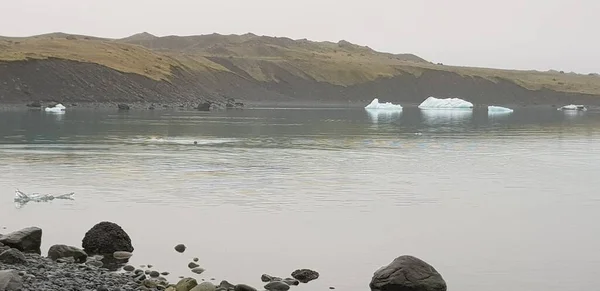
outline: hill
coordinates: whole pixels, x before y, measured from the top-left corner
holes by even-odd
[[[345,41],[331,42],[315,42],[304,39],[296,40],[281,37],[259,36],[250,33],[241,35],[156,36],[145,32],[121,39],[108,39],[61,33],[55,33],[23,38],[0,37],[0,102],[18,102],[50,98],[58,100],[104,102],[118,101],[141,102],[195,102],[228,98],[251,100],[360,101],[368,100],[376,96],[389,101],[417,102],[430,95],[442,97],[462,97],[478,103],[525,104],[600,103],[600,76],[569,74],[552,71],[548,72],[505,70],[446,66],[429,62],[413,54],[394,54],[377,52],[370,48]]]

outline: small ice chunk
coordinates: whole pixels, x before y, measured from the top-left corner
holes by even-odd
[[[66,112],[65,111],[66,107],[61,104],[58,104],[53,107],[47,107],[43,110],[45,110],[45,112],[60,113]]]
[[[401,110],[404,108],[400,105],[390,103],[392,102],[379,103],[379,102],[378,98],[374,98],[371,103],[366,106],[365,109],[390,110]]]
[[[473,109],[473,103],[457,98],[448,98],[442,99],[434,97],[429,97],[421,103],[418,107],[422,109]]]
[[[585,111],[588,109],[583,105],[579,105],[569,104],[571,105],[566,105],[559,108],[557,109],[560,110],[572,110]]]
[[[15,196],[14,201],[17,202],[26,203],[31,201],[36,202],[45,202],[57,199],[73,200],[74,193],[73,192],[56,196],[55,196],[48,194],[41,194],[37,193],[27,194],[17,189],[15,192]]]
[[[511,113],[515,110],[509,108],[498,106],[488,106],[488,114],[505,113]]]

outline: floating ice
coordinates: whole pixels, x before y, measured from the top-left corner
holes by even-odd
[[[433,97],[429,97],[421,103],[418,107],[422,109],[473,109],[473,103],[457,98],[448,98],[442,99]]]
[[[572,110],[583,111],[587,111],[587,108],[583,105],[579,105],[569,104],[571,105],[566,105],[559,108],[557,109],[560,110]]]
[[[17,205],[23,205],[29,202],[46,202],[51,201],[57,199],[69,200],[73,200],[74,193],[73,192],[56,196],[48,194],[44,194],[34,193],[28,195],[21,191],[17,189],[15,192],[15,196],[14,200]]]
[[[64,113],[66,108],[66,107],[61,104],[58,104],[53,107],[47,107],[43,110],[45,110],[45,112],[58,113]]]
[[[404,108],[400,105],[389,103],[391,102],[379,103],[379,102],[378,98],[374,98],[371,103],[366,106],[365,109],[372,110],[376,109],[379,110],[394,110],[398,111],[403,109]]]
[[[498,114],[511,113],[515,110],[509,108],[498,106],[488,106],[488,114]]]

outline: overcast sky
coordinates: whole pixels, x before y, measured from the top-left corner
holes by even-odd
[[[253,34],[336,41],[343,39],[382,51],[397,53],[411,52],[431,61],[455,65],[544,70],[553,69],[584,73],[600,71],[599,0],[368,0],[304,0],[300,1],[272,0],[169,0],[0,0],[0,36],[26,36],[51,32],[64,32],[118,38],[145,31],[159,36],[207,34],[215,32],[224,34],[253,32]]]

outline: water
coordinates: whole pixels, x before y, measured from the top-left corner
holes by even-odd
[[[196,255],[207,272],[196,277],[262,286],[259,280],[262,273],[285,277],[298,268],[311,268],[321,272],[321,278],[296,290],[366,290],[373,272],[399,255],[412,254],[430,263],[443,275],[451,290],[473,291],[536,290],[591,290],[597,287],[595,279],[600,273],[600,228],[596,227],[600,217],[600,112],[566,113],[550,109],[517,108],[513,114],[488,116],[485,111],[436,114],[405,106],[403,113],[370,114],[359,108],[264,108],[208,113],[176,111],[139,111],[125,112],[72,109],[62,116],[32,111],[0,111],[0,223],[7,231],[33,225],[44,228],[43,251],[53,244],[60,243],[80,246],[84,233],[97,222],[107,220],[119,223],[131,236],[135,249],[131,264],[153,264],[157,269],[177,275],[192,276],[186,265]],[[76,192],[75,200],[46,203],[30,203],[17,208],[13,202],[14,190],[55,194]],[[185,254],[177,254],[172,247],[181,242],[189,246]]]

